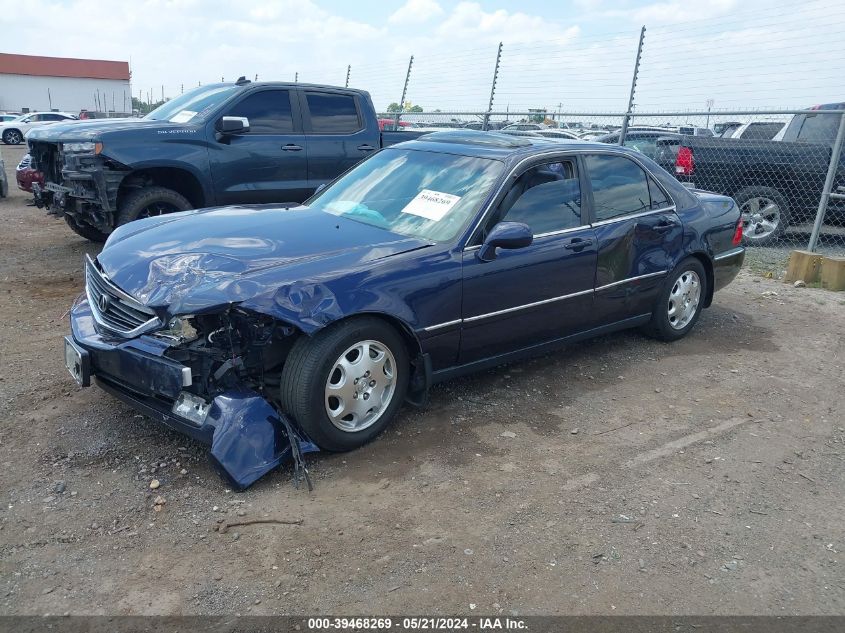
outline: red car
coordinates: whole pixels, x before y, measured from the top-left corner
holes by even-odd
[[[44,176],[40,171],[36,170],[31,167],[31,158],[29,154],[26,154],[19,163],[16,169],[16,179],[18,188],[26,192],[32,193],[32,185],[36,182],[43,187],[44,182]]]

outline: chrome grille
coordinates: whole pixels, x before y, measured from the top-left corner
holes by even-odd
[[[86,269],[86,295],[95,321],[100,328],[110,333],[126,338],[131,338],[153,330],[161,326],[161,322],[152,310],[141,304],[112,284],[98,269],[95,263],[91,258],[87,256]]]

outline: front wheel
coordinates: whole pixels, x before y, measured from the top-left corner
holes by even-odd
[[[647,334],[662,341],[673,341],[684,337],[694,326],[700,315],[707,292],[707,277],[703,266],[700,261],[694,258],[688,258],[681,262],[667,277],[653,312],[651,321],[644,329]]]
[[[383,430],[401,407],[407,389],[409,374],[408,355],[404,341],[390,325],[377,318],[361,317],[338,323],[312,336],[302,336],[294,345],[287,358],[282,372],[280,390],[282,409],[291,415],[318,446],[329,451],[346,451],[354,449],[371,440]]]
[[[130,192],[121,202],[117,213],[115,226],[119,226],[135,220],[191,209],[192,205],[186,198],[177,192],[167,188],[158,186],[150,186]]]

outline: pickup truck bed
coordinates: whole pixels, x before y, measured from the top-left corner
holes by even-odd
[[[733,197],[742,209],[746,244],[769,244],[781,237],[789,225],[810,221],[816,213],[831,158],[833,142],[841,115],[808,112],[794,117],[784,133],[783,140],[770,141],[686,136],[658,139],[656,161],[680,180],[697,188]],[[845,206],[831,199],[828,217],[839,221],[845,214]],[[841,156],[834,188],[845,184],[845,162]],[[845,104],[819,106],[826,110],[841,109]]]

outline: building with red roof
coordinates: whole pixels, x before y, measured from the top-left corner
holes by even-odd
[[[26,112],[56,110],[70,112],[78,112],[82,110],[125,113],[131,111],[130,71],[128,62],[119,61],[50,57],[0,53],[0,111]]]

